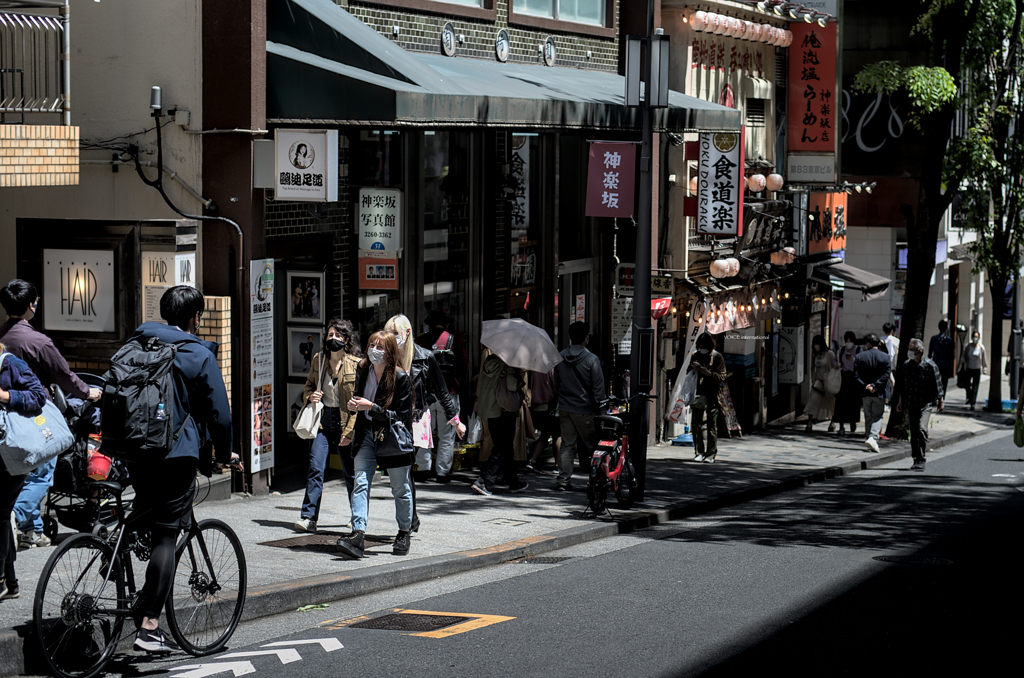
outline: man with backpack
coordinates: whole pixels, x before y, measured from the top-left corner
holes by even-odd
[[[450,320],[443,311],[434,310],[426,317],[426,324],[430,327],[430,331],[417,337],[415,341],[417,345],[432,350],[443,375],[456,411],[461,409],[459,394],[461,385],[465,382],[468,371],[468,358],[463,340],[449,331]],[[454,456],[454,449],[456,432],[455,427],[446,425],[448,418],[441,403],[437,400],[430,405],[432,422],[436,444],[436,458],[435,469],[438,483],[446,483],[450,481],[450,474]]]
[[[594,416],[599,413],[599,407],[605,396],[605,381],[598,356],[588,350],[589,332],[585,322],[574,322],[567,328],[571,345],[561,352],[563,359],[555,368],[554,376],[560,414],[560,426],[562,441],[558,454],[558,475],[556,481],[556,490],[567,491],[572,489],[570,481],[572,474],[574,457],[579,455],[581,468],[586,472],[589,462],[588,456],[595,447],[595,433]]]
[[[177,286],[166,291],[160,300],[160,312],[167,325],[152,321],[140,325],[125,346],[112,358],[102,404],[103,448],[126,461],[135,491],[133,519],[144,521],[151,527],[152,554],[147,569],[139,607],[143,618],[133,647],[151,653],[167,653],[178,648],[159,627],[158,620],[172,585],[175,567],[175,543],[181,531],[190,527],[197,469],[209,477],[211,470],[210,440],[218,459],[240,467],[240,457],[232,448],[231,416],[225,386],[216,360],[216,344],[196,338],[205,306],[203,295],[193,287]]]

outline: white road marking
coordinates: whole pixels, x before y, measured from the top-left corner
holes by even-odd
[[[320,644],[326,652],[330,652],[341,649],[345,646],[336,638],[319,638],[317,639],[285,641],[280,641],[262,645],[261,647],[276,647],[307,644]]]
[[[301,657],[297,651],[293,649],[282,649],[280,650],[256,651],[234,653],[223,655],[219,658],[226,659],[240,657],[245,657],[265,655],[277,655],[283,665],[285,664],[301,660]]]
[[[188,669],[193,669],[185,673],[176,673],[169,678],[202,678],[231,670],[236,678],[243,675],[255,673],[256,669],[249,660],[241,662],[234,662],[211,664],[202,664],[177,667],[171,671],[180,671]]]

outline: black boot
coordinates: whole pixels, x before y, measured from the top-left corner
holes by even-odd
[[[417,514],[414,513],[413,518],[412,524],[410,530],[412,532],[418,532],[420,527],[421,522]]]
[[[356,530],[349,535],[339,538],[336,543],[338,550],[347,556],[356,559],[364,557],[364,532]]]
[[[410,547],[410,531],[400,530],[394,541],[393,550],[393,555],[400,556],[404,556],[408,554]]]

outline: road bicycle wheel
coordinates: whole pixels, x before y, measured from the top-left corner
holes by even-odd
[[[33,612],[34,631],[47,666],[57,678],[90,678],[100,673],[111,657],[120,638],[125,617],[114,613],[114,609],[127,607],[124,578],[117,564],[106,579],[107,570],[114,561],[112,547],[90,534],[78,534],[62,542],[47,561],[36,588]]]
[[[174,580],[166,609],[169,628],[173,636],[183,650],[195,656],[204,656],[221,650],[233,634],[242,615],[246,594],[247,574],[244,554],[240,540],[227,524],[219,520],[207,519],[198,523],[198,530],[187,533],[177,545],[178,557]]]
[[[627,457],[624,462],[622,471],[619,477],[619,484],[616,492],[616,496],[618,500],[619,507],[623,509],[629,509],[634,505],[635,501],[637,486],[637,482],[636,475],[631,460]]]
[[[599,465],[591,469],[590,476],[587,487],[587,495],[590,507],[593,512],[598,515],[604,513],[608,487],[608,479],[600,465]]]

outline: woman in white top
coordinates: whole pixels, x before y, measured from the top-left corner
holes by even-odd
[[[974,410],[976,402],[981,373],[988,374],[988,366],[985,348],[980,341],[980,334],[977,330],[971,334],[971,342],[964,347],[961,356],[961,361],[965,367],[968,378],[968,384],[966,388],[966,401],[970,410]]]
[[[829,372],[838,366],[838,361],[834,353],[828,349],[822,335],[816,335],[812,341],[812,386],[804,412],[808,417],[805,430],[811,432],[814,421],[829,421],[829,431],[835,430],[835,425],[831,422],[836,398],[825,390],[825,380]]]

